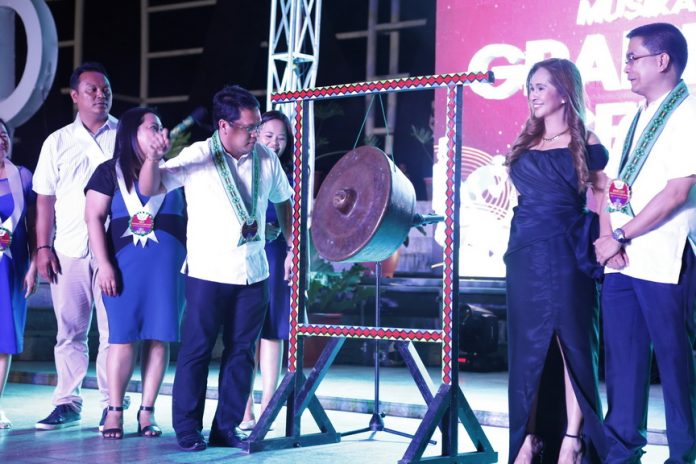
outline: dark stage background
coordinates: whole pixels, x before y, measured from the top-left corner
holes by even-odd
[[[270,0],[219,0],[215,6],[161,13],[151,15],[150,50],[154,51],[205,46],[204,55],[150,60],[150,96],[190,94],[189,102],[156,105],[166,126],[172,127],[186,117],[195,107],[202,105],[209,109],[212,95],[225,84],[237,83],[251,90],[265,90],[268,58],[267,46],[270,18]],[[140,70],[140,0],[124,0],[113,2],[87,0],[85,4],[83,61],[102,61],[110,75],[114,94],[134,97],[138,95]],[[367,24],[367,1],[330,1],[323,2],[317,86],[365,81],[366,39],[337,40],[335,33],[365,29]],[[28,122],[15,130],[14,160],[34,170],[43,140],[52,132],[74,120],[73,108],[67,91],[69,76],[73,67],[72,48],[61,48],[54,84],[43,106]],[[411,177],[420,199],[425,195],[422,178],[431,176],[431,162],[422,144],[411,135],[411,126],[427,129],[431,112],[432,91],[399,95],[394,151],[396,160]],[[426,18],[426,26],[404,30],[400,37],[399,72],[414,75],[433,74],[435,61],[435,1],[401,1],[401,20]],[[337,154],[321,158],[317,163],[317,170],[327,172],[339,156],[352,148],[365,112],[365,100],[354,98],[321,104],[337,106],[324,109],[343,113],[317,122],[318,136],[322,142],[317,148],[317,157],[333,151]],[[67,0],[48,1],[56,23],[59,40],[71,39],[73,34],[74,2]],[[26,42],[21,22],[17,20],[17,82],[23,70]],[[388,40],[386,35],[380,35],[377,73],[387,75]],[[134,104],[114,97],[112,112],[116,117]],[[388,4],[381,2],[379,22],[389,22]],[[192,139],[204,139],[210,132],[197,127],[192,132]],[[171,0],[152,0],[151,5],[178,3]],[[263,111],[266,97],[259,97]],[[376,113],[375,118],[382,121],[381,115]]]

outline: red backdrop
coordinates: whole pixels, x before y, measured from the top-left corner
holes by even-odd
[[[523,87],[528,70],[535,62],[551,57],[569,58],[576,63],[584,79],[587,98],[587,123],[611,151],[624,135],[616,132],[621,119],[634,114],[639,97],[631,93],[623,71],[627,32],[637,26],[652,22],[670,22],[680,28],[687,38],[692,55],[683,77],[694,93],[696,89],[696,0],[674,0],[625,2],[617,0],[510,1],[492,0],[437,0],[436,49],[436,73],[492,70],[496,77],[495,85],[477,84],[465,89],[463,119],[463,152],[462,236],[461,275],[504,276],[504,267],[501,260],[507,234],[511,209],[515,202],[514,193],[507,187],[504,173],[485,164],[492,160],[497,167],[501,159],[494,156],[505,154],[529,114]],[[444,134],[444,93],[437,90],[435,108],[435,140]],[[467,186],[465,176],[480,169],[479,176]],[[492,224],[503,229],[492,240],[490,230]],[[434,169],[433,186],[438,185],[438,170]],[[434,191],[434,208],[440,200]],[[487,234],[481,227],[489,228]]]

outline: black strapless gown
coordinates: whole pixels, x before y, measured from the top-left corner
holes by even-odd
[[[507,269],[507,299],[509,374],[509,428],[510,432],[509,463],[513,462],[529,430],[541,437],[544,442],[543,462],[556,462],[560,444],[566,429],[563,368],[558,339],[568,366],[570,377],[584,417],[583,428],[587,462],[599,462],[605,451],[601,402],[598,390],[598,308],[595,282],[591,274],[597,277],[602,270],[595,265],[588,228],[597,228],[597,216],[585,210],[585,194],[578,192],[577,177],[568,148],[545,150],[529,150],[511,165],[510,176],[519,194],[518,206],[514,210],[508,249],[505,258]],[[590,171],[603,169],[608,158],[606,149],[601,145],[589,145],[587,163]]]

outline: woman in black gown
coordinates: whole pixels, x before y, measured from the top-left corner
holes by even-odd
[[[583,85],[578,70],[571,61],[560,59],[550,59],[534,64],[527,78],[527,85],[530,116],[512,148],[507,161],[511,179],[519,194],[518,205],[514,210],[508,249],[506,254],[509,345],[509,381],[510,463],[551,462],[568,463],[599,462],[605,448],[603,434],[597,370],[598,344],[598,314],[594,279],[602,274],[592,255],[591,232],[598,229],[596,215],[585,208],[588,188],[599,198],[605,181],[601,172],[607,161],[607,152],[594,134],[586,130],[583,120],[584,110]]]

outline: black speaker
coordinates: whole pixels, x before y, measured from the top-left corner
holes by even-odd
[[[482,355],[496,352],[498,347],[498,317],[492,312],[484,308],[473,305],[465,305],[461,308],[459,340],[459,349],[461,353]]]
[[[466,371],[487,372],[504,370],[506,366],[505,356],[498,346],[499,338],[498,324],[499,318],[491,311],[475,305],[464,305],[461,309],[458,361],[461,369]]]

